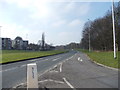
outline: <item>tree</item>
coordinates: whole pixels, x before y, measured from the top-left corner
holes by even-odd
[[[45,50],[45,36],[43,32],[42,35],[42,50]]]
[[[90,43],[93,50],[108,50],[106,51],[111,50],[109,51],[113,50],[113,37],[112,22],[112,17],[111,10],[108,10],[106,14],[102,18],[98,18],[94,20],[91,22],[90,26],[89,26],[87,21],[84,25],[82,36],[82,37],[80,45],[81,48],[87,49],[89,48],[88,44],[89,46],[88,38],[89,40],[89,32],[90,34],[90,39],[91,43]],[[115,25],[116,29],[115,27],[116,31],[116,44],[118,45],[119,51],[120,49],[120,39],[118,35],[119,34],[120,36],[120,29],[119,31],[120,25],[118,22],[119,20],[117,19],[120,19],[120,5],[118,4],[115,8],[115,23],[116,21]],[[90,33],[89,31],[90,29]]]

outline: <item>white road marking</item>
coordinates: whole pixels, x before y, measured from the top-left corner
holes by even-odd
[[[17,88],[17,87],[25,85],[27,83],[21,83],[21,84],[11,87],[13,88]]]
[[[68,60],[70,59],[65,59]]]
[[[13,70],[21,67],[25,67],[27,65],[25,64],[23,65],[12,68],[0,71],[1,72],[3,72]],[[44,59],[46,60],[39,61],[37,62],[41,62],[49,60],[50,59]],[[32,59],[31,61],[33,61]],[[35,60],[34,59],[34,61],[35,61]],[[28,62],[28,64],[29,64],[29,63]]]
[[[62,62],[60,65],[60,72],[62,72]]]
[[[56,65],[52,68],[56,68],[58,66]]]
[[[60,81],[58,81],[50,79],[46,79],[46,80],[39,81],[39,83],[50,81],[53,82],[64,84],[64,82]]]
[[[75,90],[77,90],[65,79],[67,78],[63,78],[63,80],[67,83],[69,87]]]
[[[83,61],[79,56],[78,61],[82,61],[81,62]]]
[[[52,73],[58,73],[58,71],[54,70],[48,72]]]
[[[78,57],[78,62],[80,59],[80,57]]]
[[[50,59],[47,59],[38,61],[36,62],[41,62],[48,61]]]
[[[57,58],[52,60],[52,61],[56,61],[61,58]]]
[[[84,61],[82,59],[79,61]]]
[[[44,58],[40,58],[31,60],[29,61],[38,61]]]
[[[7,70],[2,70],[2,72],[13,70],[19,68],[17,67],[13,67],[15,68],[5,69]]]

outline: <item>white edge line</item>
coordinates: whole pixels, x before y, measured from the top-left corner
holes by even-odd
[[[75,90],[77,90],[65,79],[67,78],[63,78],[63,79],[67,84],[69,87]]]

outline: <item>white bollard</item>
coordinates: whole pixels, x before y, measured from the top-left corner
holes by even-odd
[[[27,90],[31,88],[36,88],[37,90],[38,86],[38,78],[37,71],[37,67],[36,63],[31,63],[33,64],[27,64]]]

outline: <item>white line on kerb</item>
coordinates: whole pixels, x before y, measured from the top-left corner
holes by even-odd
[[[68,85],[68,86],[74,90],[77,90],[65,79],[67,78],[63,78],[63,79]]]
[[[60,72],[62,72],[62,62],[60,65]]]

